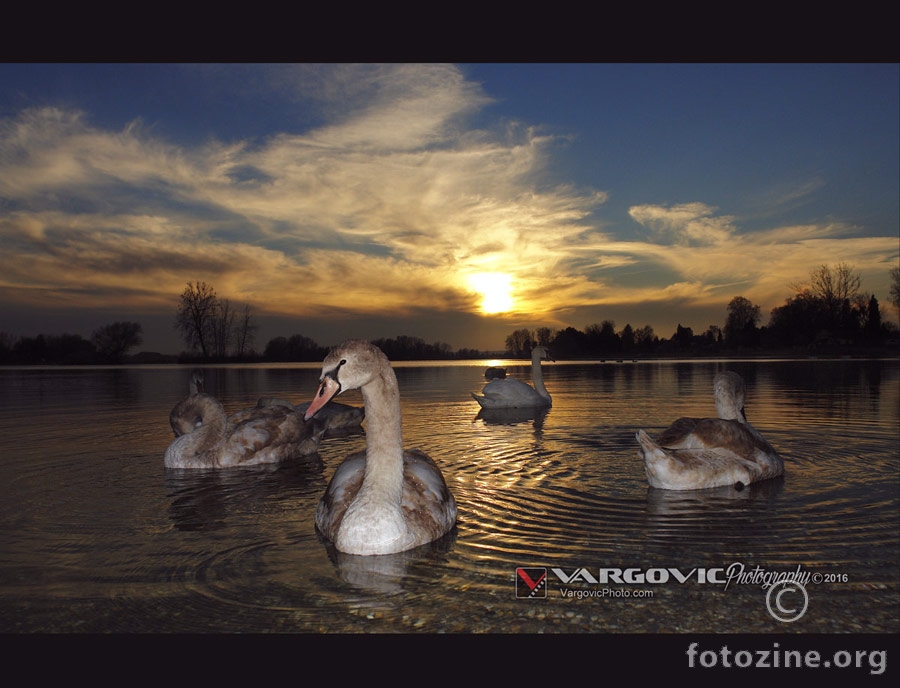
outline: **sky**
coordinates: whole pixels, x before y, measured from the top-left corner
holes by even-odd
[[[0,69],[0,329],[12,337],[70,333],[89,337],[96,328],[122,319],[142,324],[142,350],[176,354],[185,347],[172,323],[186,283],[204,281],[234,307],[251,306],[259,351],[272,337],[301,334],[327,347],[349,338],[412,336],[458,348],[502,351],[507,335],[519,328],[581,329],[611,319],[617,329],[650,325],[658,337],[671,337],[679,324],[701,334],[711,325],[724,326],[729,300],[741,295],[760,307],[763,322],[821,265],[851,264],[894,322],[898,314],[889,307],[889,269],[900,261],[900,64],[823,64],[430,64],[45,64],[2,63]]]

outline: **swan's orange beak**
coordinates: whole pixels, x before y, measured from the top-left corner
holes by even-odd
[[[303,419],[307,421],[323,406],[341,390],[341,386],[335,379],[330,376],[326,375],[320,384],[313,400],[307,409]]]

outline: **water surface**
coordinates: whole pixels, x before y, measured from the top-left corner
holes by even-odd
[[[486,362],[395,364],[402,397],[405,444],[426,450],[440,464],[459,505],[459,523],[451,535],[430,546],[387,557],[345,557],[317,537],[313,522],[314,509],[340,459],[365,445],[364,434],[327,437],[314,457],[277,466],[213,471],[166,471],[162,456],[171,438],[168,411],[186,393],[189,367],[0,368],[0,630],[7,632],[670,632],[878,633],[898,631],[900,362],[894,361],[804,360],[800,361],[659,361],[545,364],[545,381],[554,401],[549,412],[483,417],[470,394],[481,390]],[[748,386],[747,416],[786,460],[786,476],[738,491],[730,488],[683,493],[649,489],[633,436],[638,427],[656,433],[680,415],[713,416],[712,378],[725,368],[739,371]],[[231,412],[254,404],[259,396],[278,394],[299,403],[313,398],[320,365],[205,367],[207,386]],[[823,579],[807,585],[808,608],[798,620],[778,621],[767,609],[767,591],[758,583],[701,581],[732,565],[775,575],[797,570]],[[547,574],[537,597],[527,598],[518,569]],[[603,570],[631,570],[631,582],[593,582]],[[513,360],[508,374],[528,379],[529,366]],[[683,583],[662,576],[673,569],[692,576]],[[348,392],[339,401],[362,405],[359,392]]]

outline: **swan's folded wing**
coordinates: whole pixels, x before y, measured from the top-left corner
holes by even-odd
[[[654,442],[659,446],[666,448],[686,448],[692,446],[692,434],[697,426],[702,420],[698,418],[688,417],[682,417],[675,421],[658,435]]]
[[[415,449],[409,449],[404,452],[404,489],[402,501],[407,520],[418,520],[420,528],[433,530],[432,537],[438,537],[444,534],[455,523],[457,515],[457,506],[439,467],[427,454]]]
[[[668,450],[665,452],[678,462],[685,470],[709,473],[720,472],[731,472],[735,466],[740,466],[751,472],[757,469],[755,463],[734,452],[722,447],[716,448],[697,448]]]
[[[339,526],[348,507],[355,498],[362,484],[364,476],[366,463],[365,450],[348,456],[338,467],[331,479],[325,493],[318,503],[315,518],[317,526],[323,535],[333,541]]]

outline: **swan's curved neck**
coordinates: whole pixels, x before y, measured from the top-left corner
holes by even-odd
[[[544,384],[541,363],[541,357],[539,353],[535,352],[532,356],[532,367],[533,383],[535,391],[544,398],[549,399],[550,396]]]
[[[381,369],[380,374],[361,387],[365,407],[366,429],[366,464],[364,480],[359,494],[377,494],[399,505],[402,493],[403,469],[402,424],[398,384],[393,370],[389,366]]]
[[[718,417],[722,419],[737,421],[744,424],[748,424],[742,410],[733,396],[725,393],[716,394],[716,408]]]
[[[176,439],[179,452],[185,456],[193,456],[198,457],[215,449],[223,437],[227,421],[224,409],[217,401],[202,394],[190,396],[182,402],[178,412],[191,419],[197,416],[201,418],[201,425]]]

